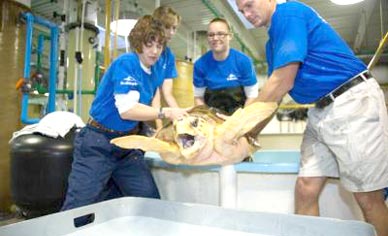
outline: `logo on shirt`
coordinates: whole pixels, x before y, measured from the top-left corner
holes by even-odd
[[[238,79],[234,74],[230,74],[227,78],[227,81],[231,81],[238,80]]]
[[[120,85],[138,86],[136,85],[138,85],[138,83],[133,77],[129,76],[128,77],[123,79],[120,83]]]

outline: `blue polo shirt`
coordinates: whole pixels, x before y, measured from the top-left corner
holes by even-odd
[[[234,49],[230,49],[229,55],[225,60],[221,61],[216,61],[213,57],[212,51],[209,51],[199,58],[194,64],[194,76],[193,80],[194,86],[200,88],[206,87],[212,90],[215,90],[228,88],[242,86],[251,86],[257,83],[256,74],[253,65],[252,60],[247,56],[241,52]]]
[[[97,93],[90,110],[90,116],[105,127],[118,131],[128,131],[132,129],[137,125],[138,121],[127,120],[121,119],[121,118],[115,104],[114,94],[127,94],[129,91],[134,90],[138,91],[140,95],[139,103],[150,105],[157,89],[164,80],[155,72],[160,71],[156,65],[151,67],[151,74],[147,74],[141,67],[139,58],[136,53],[131,52],[119,56],[110,66],[104,75],[98,88]]]
[[[158,68],[162,68],[160,72],[163,79],[170,78],[175,78],[178,76],[176,66],[175,60],[175,56],[172,51],[169,47],[166,47],[161,54],[160,58],[159,59],[156,64],[156,65]]]
[[[347,44],[321,16],[310,7],[302,3],[294,1],[290,1],[282,4],[278,4],[271,20],[271,24],[268,30],[269,39],[266,45],[266,55],[268,63],[268,75],[271,75],[273,71],[293,62],[301,62],[300,67],[295,79],[294,87],[289,93],[296,102],[304,104],[314,102],[324,96],[343,83],[366,69],[366,65],[359,59],[354,54]]]

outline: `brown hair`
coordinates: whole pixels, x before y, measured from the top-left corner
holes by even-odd
[[[153,13],[152,16],[153,16],[155,20],[160,21],[162,25],[166,28],[168,28],[172,27],[175,22],[176,19],[179,25],[181,19],[180,15],[176,12],[170,7],[166,6],[161,6],[157,8],[156,8]]]
[[[220,22],[224,23],[227,27],[229,32],[232,32],[231,26],[230,25],[226,19],[217,17],[217,18],[212,19],[209,24],[210,25],[212,23],[216,22]]]
[[[142,53],[143,44],[144,45],[151,42],[156,41],[164,46],[166,44],[166,40],[164,30],[160,23],[156,22],[151,15],[145,15],[138,19],[138,20],[134,27],[131,31],[128,37],[130,44],[131,49],[137,53]]]

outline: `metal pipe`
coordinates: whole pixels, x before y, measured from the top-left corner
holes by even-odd
[[[380,0],[380,7],[379,5],[380,13],[380,19],[381,33],[381,37],[383,37],[385,31],[384,31],[383,16],[383,9],[382,0]]]
[[[23,15],[26,20],[27,27],[26,38],[25,58],[24,61],[24,73],[23,75],[25,82],[29,82],[30,70],[31,55],[32,49],[32,41],[33,25],[34,19],[33,15],[29,13],[26,13]],[[28,118],[28,105],[29,95],[26,91],[22,96],[21,113],[21,122],[27,124],[33,124],[39,122],[39,119],[32,119]]]
[[[95,67],[94,84],[94,93],[97,90],[99,82],[100,78],[99,80],[100,70],[100,56],[101,54],[99,50],[96,51]]]
[[[59,94],[69,94],[69,95],[74,93],[74,91],[72,90],[57,90],[56,92]],[[80,93],[82,94],[86,94],[95,95],[96,91],[97,90],[81,90]]]
[[[190,49],[193,47],[191,45],[192,41],[192,37],[190,37],[191,35],[190,33],[186,33],[187,41],[186,55],[187,59],[190,59],[191,57],[191,53]]]
[[[111,1],[109,0],[105,0],[105,7],[106,11],[105,18],[105,25],[106,29],[105,34],[105,40],[104,59],[104,67],[107,68],[109,67],[110,61],[110,27],[111,19],[110,21],[111,15]]]
[[[58,77],[57,89],[63,89],[66,87],[65,82],[66,60],[66,36],[67,34],[65,28],[68,18],[69,1],[68,0],[64,0],[63,3],[63,9],[62,14],[60,17],[61,19],[59,35],[59,48],[60,52],[59,56]],[[57,101],[56,102],[59,109],[59,110],[66,111],[68,110],[67,103],[67,97],[63,96],[59,96],[61,97],[57,97]]]
[[[66,42],[66,29],[65,31],[66,20],[68,19],[67,12],[66,12],[68,8],[68,0],[64,0],[63,3],[63,9],[61,18],[60,31],[59,39],[60,59],[58,75],[58,86],[59,90],[64,88],[65,73],[65,62]]]
[[[233,164],[222,166],[221,165],[219,172],[219,188],[220,206],[226,208],[232,208],[232,209],[236,208],[237,204],[237,174],[235,168]]]
[[[45,35],[41,34],[40,33],[38,37],[37,54],[37,71],[40,71],[41,69],[41,58],[43,53],[44,45],[44,41],[46,37]],[[49,39],[48,36],[47,38]]]
[[[83,0],[82,2],[81,15],[81,21],[80,30],[78,27],[76,30],[77,35],[76,36],[76,53],[75,55],[77,63],[77,68],[75,71],[76,77],[75,75],[74,82],[74,113],[78,115],[81,115],[82,109],[82,93],[79,91],[82,90],[82,75],[83,71],[82,67],[83,57],[83,41],[85,26],[84,28],[85,18],[85,14],[87,2],[87,0]]]
[[[46,112],[48,113],[54,111],[55,111],[56,82],[57,66],[57,51],[58,47],[57,43],[58,37],[58,29],[57,25],[42,18],[35,16],[28,12],[23,14],[23,16],[26,20],[27,27],[26,38],[25,60],[24,63],[24,79],[27,84],[30,79],[30,67],[31,59],[32,45],[33,25],[34,23],[50,28],[51,33],[50,35],[51,39],[50,56],[50,68],[49,89],[49,93],[48,104]],[[28,92],[24,92],[22,97],[21,118],[22,123],[29,124],[33,124],[39,122],[40,119],[34,119],[28,118],[28,104],[29,96]]]
[[[35,23],[50,28],[50,35],[51,39],[50,50],[50,67],[49,88],[49,92],[48,103],[46,112],[49,113],[55,111],[56,86],[57,64],[58,57],[57,53],[58,49],[58,36],[59,30],[57,25],[42,18],[35,16],[34,16],[30,13],[24,13],[32,16],[34,24]],[[32,33],[32,28],[31,30],[31,35]]]
[[[120,8],[120,0],[115,0],[114,9],[114,21],[116,21],[114,32],[114,38],[113,55],[113,59],[115,59],[118,55],[118,24]]]
[[[57,69],[58,51],[58,44],[59,30],[57,26],[51,28],[51,32],[50,51],[50,67],[49,88],[49,95],[48,100],[47,113],[49,113],[55,111],[56,88]]]
[[[60,90],[56,90],[56,94],[64,94],[73,95],[74,91],[75,90],[62,89],[58,89]],[[96,90],[92,89],[94,90],[80,90],[80,93],[83,94],[94,95],[96,94]],[[48,92],[48,90],[44,88],[41,88],[38,90],[39,94],[43,94]]]
[[[198,57],[197,52],[198,48],[197,50],[197,42],[196,44],[197,40],[197,34],[196,30],[193,34],[193,56],[192,61],[194,62],[197,58]]]
[[[78,108],[78,64],[79,66],[78,62],[77,65],[74,71],[73,92],[74,90],[73,97],[73,112],[78,115],[79,115]],[[76,27],[75,30],[75,51],[74,58],[75,56],[75,61],[77,61],[77,52],[79,52],[79,31],[80,31],[79,27]]]
[[[30,15],[32,18],[33,22],[42,26],[44,26],[51,29],[52,28],[57,28],[59,27],[55,24],[38,16],[35,16],[28,12],[23,14],[26,18],[26,15]]]

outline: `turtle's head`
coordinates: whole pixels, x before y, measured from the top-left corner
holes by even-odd
[[[179,148],[182,154],[186,159],[190,159],[196,157],[196,155],[206,144],[208,140],[213,138],[213,130],[215,125],[213,121],[204,118],[200,116],[194,115],[190,115],[178,120],[174,120],[173,124],[175,136],[175,141]]]

